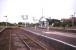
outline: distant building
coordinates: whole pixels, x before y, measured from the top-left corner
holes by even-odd
[[[39,21],[39,27],[44,28],[45,28],[49,25],[46,19],[47,18],[42,17]]]
[[[76,17],[71,17],[67,19],[61,19],[61,21],[66,22],[76,22]]]
[[[59,26],[60,24],[60,20],[56,19],[46,18],[42,17],[39,22],[39,27],[44,28],[48,27],[49,25],[54,26]]]
[[[64,23],[65,23],[65,25],[71,26],[73,26],[71,27],[76,26],[76,17],[71,17],[67,19],[61,19],[61,22]]]
[[[47,20],[49,23],[49,25],[54,26],[60,25],[60,20],[56,19],[47,19]]]

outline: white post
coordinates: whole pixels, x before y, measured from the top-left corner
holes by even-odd
[[[49,22],[47,22],[47,31],[49,31]]]
[[[6,29],[7,27],[7,23],[8,19],[6,19]]]
[[[6,29],[7,27],[7,23],[8,19],[7,16],[3,16],[6,17]]]

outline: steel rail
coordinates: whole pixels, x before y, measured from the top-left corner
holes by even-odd
[[[21,38],[17,33],[18,38],[24,43],[28,50],[31,50],[30,46],[22,39]]]
[[[9,31],[9,35],[10,33],[9,38],[9,50],[11,50],[11,31]]]
[[[23,34],[23,35],[31,40],[36,44],[38,45],[45,50],[49,50],[47,48],[43,46],[44,44],[39,41],[36,41],[32,39],[32,38],[27,35]],[[41,46],[41,44],[42,44],[42,45]]]

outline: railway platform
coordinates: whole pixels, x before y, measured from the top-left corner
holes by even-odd
[[[53,31],[49,30],[49,31],[45,29],[36,28],[38,29],[30,28],[21,28],[23,29],[34,34],[45,37],[49,39],[51,39],[64,44],[72,47],[76,48],[76,34],[74,33],[65,32]],[[65,48],[65,47],[64,46],[64,48]]]

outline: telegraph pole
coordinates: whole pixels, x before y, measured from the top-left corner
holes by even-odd
[[[43,7],[42,9],[42,18],[43,16]]]

